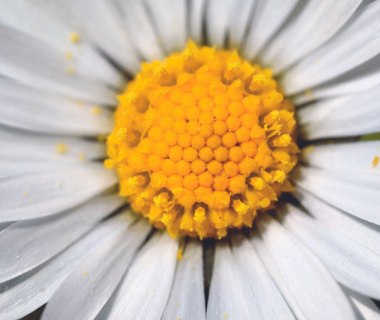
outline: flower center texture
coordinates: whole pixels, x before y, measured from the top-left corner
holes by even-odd
[[[115,126],[107,141],[108,159],[104,162],[107,169],[116,168],[120,181],[120,195],[127,197],[134,211],[140,213],[158,228],[165,228],[174,238],[178,233],[203,238],[212,237],[221,238],[227,235],[227,230],[233,228],[251,227],[254,219],[260,211],[273,208],[281,193],[293,189],[287,177],[296,163],[299,150],[295,142],[295,129],[294,106],[283,95],[270,70],[251,64],[240,57],[236,51],[218,50],[214,47],[198,47],[190,40],[183,53],[173,53],[162,62],[142,63],[141,72],[129,83],[125,93],[119,96],[120,104],[115,113]]]

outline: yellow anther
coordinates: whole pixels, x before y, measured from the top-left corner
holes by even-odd
[[[198,207],[195,211],[194,216],[194,220],[198,223],[204,223],[202,222],[206,221],[206,213],[204,208],[202,207]]]
[[[115,126],[107,141],[107,159],[103,164],[110,169],[115,167],[120,179],[120,195],[129,197],[132,209],[148,218],[156,228],[166,228],[173,238],[179,233],[192,236],[220,238],[226,236],[228,229],[251,226],[256,215],[272,207],[282,191],[292,190],[287,176],[296,163],[296,155],[299,151],[291,140],[294,133],[295,123],[291,105],[283,97],[269,70],[263,70],[257,65],[253,66],[238,55],[236,51],[218,51],[214,48],[196,46],[192,41],[181,54],[175,53],[166,58],[164,62],[142,63],[142,70],[128,86],[125,92],[118,96],[120,104],[115,114]]]
[[[78,34],[74,32],[73,32],[71,33],[70,33],[69,37],[70,41],[74,43],[78,43],[80,41],[80,37],[79,34]]]
[[[256,177],[254,177],[250,180],[250,184],[257,190],[263,190],[265,188],[266,184],[262,178]]]
[[[139,97],[137,93],[133,92],[132,92],[128,94],[127,97],[127,102],[132,104],[136,102],[138,98]]]
[[[158,78],[159,79],[163,78],[163,77],[168,75],[168,73],[164,67],[162,66],[158,66],[160,67],[156,67],[153,71],[154,76]]]
[[[292,139],[289,134],[285,134],[281,136],[274,139],[273,138],[272,144],[273,142],[273,146],[278,147],[287,147],[290,143]]]
[[[275,182],[276,181],[282,183],[283,183],[286,178],[286,173],[282,170],[276,170],[271,173],[271,174]]]
[[[232,205],[235,210],[239,215],[243,215],[247,213],[249,210],[249,206],[245,204],[239,200],[234,200],[232,204]]]
[[[116,136],[119,141],[122,141],[126,139],[127,138],[127,134],[128,130],[127,128],[121,128],[117,131]]]

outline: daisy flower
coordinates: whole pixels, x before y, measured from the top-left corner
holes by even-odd
[[[0,320],[20,319],[44,306],[41,320],[93,319],[214,320],[230,319],[367,320],[380,319],[380,312],[374,301],[380,300],[380,163],[380,143],[373,134],[380,133],[380,0],[234,0],[2,0],[0,4]]]

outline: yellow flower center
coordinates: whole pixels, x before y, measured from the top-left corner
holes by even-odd
[[[115,126],[107,141],[107,153],[109,157],[105,162],[107,169],[116,168],[120,179],[120,195],[128,197],[133,210],[147,218],[158,228],[166,228],[173,237],[180,233],[201,238],[226,236],[228,228],[250,227],[258,211],[272,208],[281,193],[292,189],[287,176],[296,163],[298,148],[293,141],[295,130],[294,107],[283,97],[270,69],[261,69],[259,65],[252,65],[238,55],[236,51],[218,50],[210,47],[198,47],[190,41],[183,53],[173,53],[162,62],[142,63],[142,70],[129,84],[125,93],[119,96],[120,104],[115,113]]]

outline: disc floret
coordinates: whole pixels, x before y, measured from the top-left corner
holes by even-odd
[[[295,123],[293,106],[283,96],[269,69],[263,69],[244,60],[234,51],[218,50],[208,47],[198,47],[191,41],[182,53],[173,53],[163,62],[142,63],[142,70],[129,85],[125,93],[119,96],[120,104],[115,113],[115,127],[107,141],[107,153],[109,157],[105,162],[106,168],[116,168],[120,179],[120,195],[128,197],[133,209],[147,218],[158,228],[166,228],[173,237],[179,233],[201,237],[225,237],[229,228],[240,228],[245,225],[251,227],[253,220],[259,211],[271,208],[283,191],[288,191],[292,188],[287,175],[296,164],[298,149],[294,141]]]

